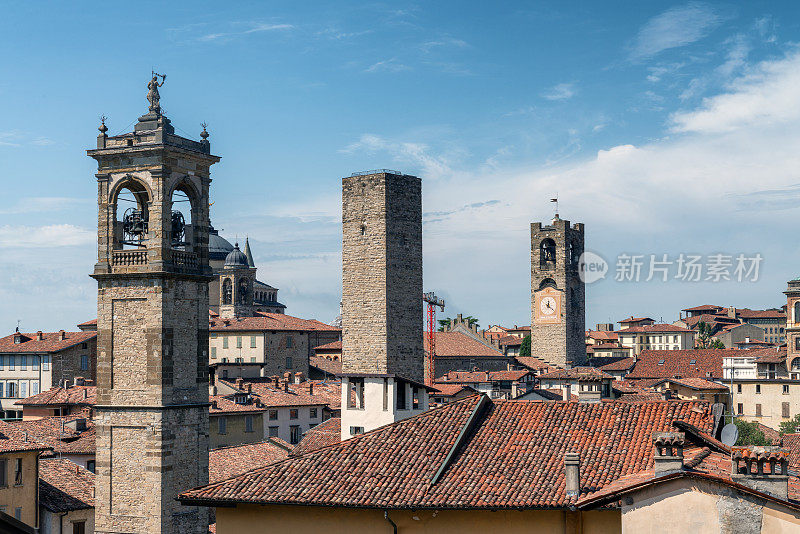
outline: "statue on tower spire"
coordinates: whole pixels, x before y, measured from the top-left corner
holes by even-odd
[[[149,103],[149,110],[160,115],[161,111],[160,104],[160,96],[158,88],[164,85],[166,75],[159,74],[151,70],[152,78],[148,83],[148,90],[147,99]],[[161,79],[161,83],[159,85],[158,79],[160,75]]]

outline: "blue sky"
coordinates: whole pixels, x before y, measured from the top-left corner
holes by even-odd
[[[249,235],[262,280],[278,287],[290,314],[330,321],[336,315],[340,292],[340,178],[358,170],[388,167],[421,176],[424,184],[425,286],[448,300],[447,314],[463,313],[479,317],[482,323],[529,324],[529,223],[552,217],[551,197],[559,195],[561,217],[586,223],[586,246],[610,262],[610,276],[588,287],[587,325],[638,314],[674,321],[680,308],[705,303],[754,307],[780,306],[786,281],[800,274],[795,223],[800,190],[800,7],[794,2],[663,3],[583,2],[501,2],[369,3],[321,2],[48,4],[4,2],[0,36],[5,76],[0,81],[0,170],[4,193],[0,219],[0,331],[11,331],[19,318],[24,330],[68,328],[95,315],[95,284],[87,276],[94,262],[96,222],[94,163],[83,152],[94,144],[99,115],[107,114],[110,133],[124,132],[146,110],[145,87],[151,68],[169,75],[161,91],[163,107],[182,134],[197,138],[202,120],[209,124],[213,152],[223,157],[214,169],[212,221],[229,240]],[[620,255],[762,255],[758,282],[651,281],[615,282],[615,259]]]

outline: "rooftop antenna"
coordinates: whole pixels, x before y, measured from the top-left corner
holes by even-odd
[[[554,209],[555,211],[554,216],[554,220],[557,220],[559,217],[558,198],[558,195],[557,192],[555,198],[550,198],[550,202],[555,204]]]
[[[21,321],[21,320],[18,319],[17,321],[16,332],[17,332],[21,331],[19,329]]]

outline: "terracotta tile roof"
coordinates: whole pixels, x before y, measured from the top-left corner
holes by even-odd
[[[289,454],[287,448],[268,440],[259,442],[209,450],[209,481],[212,483],[236,476],[252,469],[265,466],[287,458]]]
[[[210,331],[214,332],[231,331],[297,331],[301,332],[312,331],[323,331],[338,332],[342,330],[316,320],[302,319],[283,314],[259,312],[259,316],[230,319],[210,318]]]
[[[710,311],[714,312],[716,311],[725,309],[724,307],[715,305],[701,305],[690,308],[687,308],[680,311],[688,311],[686,312],[695,311]]]
[[[22,338],[22,342],[18,343],[14,343],[16,333],[0,338],[0,353],[51,353],[61,351],[77,344],[86,342],[97,337],[97,331],[78,332],[64,332],[65,339],[61,340],[61,332],[52,332],[42,333],[42,340],[37,340],[37,333],[21,333]]]
[[[435,332],[436,353],[436,357],[491,357],[506,358],[501,352],[461,332]],[[424,348],[427,353],[428,345],[427,338],[424,339]]]
[[[535,371],[547,371],[554,368],[550,364],[538,358],[530,356],[516,356],[515,361],[520,365],[528,369]]]
[[[628,357],[615,362],[610,363],[599,367],[600,370],[605,372],[618,371],[628,371],[633,368],[635,360],[636,359],[632,357]]]
[[[16,405],[29,406],[63,406],[67,405],[90,406],[94,406],[96,399],[96,386],[70,386],[66,388],[56,386],[40,393],[15,402]]]
[[[97,319],[93,319],[84,322],[77,325],[79,327],[92,326],[96,326],[97,324]]]
[[[737,308],[736,311],[737,316],[743,319],[760,318],[765,318],[786,319],[786,312],[782,310],[778,309],[756,310],[745,308]]]
[[[283,383],[276,389],[272,378],[251,378],[243,379],[241,383],[243,387],[251,384],[252,390],[252,395],[259,399],[265,408],[276,407],[328,405],[331,409],[338,410],[341,404],[341,383],[328,381],[308,380],[299,384],[289,384],[289,392],[284,391]],[[237,388],[235,380],[218,379],[232,388]],[[313,383],[313,394],[310,394],[310,387]]]
[[[49,459],[41,459],[39,463],[39,475],[40,485],[39,492],[40,504],[53,513],[62,513],[77,510],[94,508],[95,504],[94,494],[95,480],[95,474],[69,460],[60,458],[51,458]]]
[[[435,380],[434,386],[438,388],[438,384],[455,383],[462,383],[466,384],[473,383],[486,383],[498,381],[518,381],[531,374],[529,370],[513,370],[509,371],[476,371],[472,372],[464,371],[451,371]]]
[[[586,332],[586,337],[599,341],[617,341],[619,338],[619,333],[615,331],[593,331],[591,330]]]
[[[611,384],[612,390],[618,393],[624,394],[625,393],[640,393],[646,390],[642,387],[638,386],[634,381],[630,381],[625,379],[616,379]]]
[[[329,343],[318,346],[313,349],[315,351],[337,351],[341,352],[342,348],[342,342],[343,341],[340,340]]]
[[[622,324],[626,324],[635,322],[646,321],[653,321],[653,319],[648,317],[636,317],[630,316],[632,317],[618,321],[618,323]]]
[[[209,415],[212,416],[228,414],[256,414],[265,412],[267,408],[265,406],[256,404],[255,399],[248,399],[247,404],[242,404],[235,402],[234,395],[209,395],[209,401],[211,405],[209,408]]]
[[[327,446],[337,444],[341,442],[341,418],[335,417],[322,422],[303,433],[303,436],[299,443],[295,446],[291,453],[292,456],[297,456],[317,450]]]
[[[645,392],[626,393],[621,395],[617,400],[621,402],[645,402],[664,401],[664,395],[658,392],[650,391],[643,391]]]
[[[668,378],[657,382],[660,383],[667,381],[700,391],[727,391],[728,387],[722,384],[699,378]]]
[[[746,356],[751,352],[738,349],[688,349],[686,350],[643,350],[639,356],[636,364],[633,369],[626,377],[630,379],[647,378],[706,378],[721,379],[723,358],[739,356]]]
[[[92,455],[96,454],[96,430],[92,420],[81,417],[72,416],[46,417],[39,419],[8,422],[19,432],[28,432],[30,437],[52,449],[54,454],[69,454]],[[86,426],[85,430],[73,430],[68,424],[78,419],[84,419]]]
[[[521,346],[523,339],[517,336],[509,335],[497,339],[500,346]]]
[[[340,359],[329,359],[324,356],[319,355],[309,356],[309,365],[314,367],[328,374],[338,376],[342,374],[342,363]]]
[[[671,324],[652,324],[654,325],[642,326],[636,326],[628,328],[619,332],[620,336],[629,333],[642,333],[683,332],[692,332],[692,330]]]
[[[8,422],[0,421],[0,454],[5,453],[27,451],[40,451],[49,450],[47,444],[39,441],[31,435],[25,436],[24,430],[17,427]]]
[[[800,470],[800,433],[790,433],[782,435],[783,441],[783,447],[788,448],[790,452],[789,465],[796,470]]]
[[[591,367],[579,366],[568,369],[557,369],[539,376],[539,380],[556,379],[600,380],[607,379],[612,379],[614,378],[610,375],[597,368]]]
[[[581,457],[581,486],[588,494],[625,475],[639,472],[653,466],[651,432],[671,430],[673,420],[681,419],[709,431],[711,424],[710,407],[705,403],[686,401],[650,403],[628,403],[610,402],[591,404],[554,402],[493,400],[476,395],[324,448],[259,469],[225,481],[187,491],[178,498],[185,504],[217,504],[243,502],[394,508],[456,508],[461,509],[562,508],[570,503],[564,492],[563,458],[566,451],[578,452]]]
[[[776,430],[766,426],[761,423],[756,422],[760,431],[765,434],[766,439],[771,441],[780,440],[781,436],[780,437],[780,432]]]
[[[712,315],[705,314],[697,316],[681,319],[690,329],[695,329],[700,322],[703,322],[715,328],[717,328],[725,324],[739,325],[740,323],[737,319],[729,317],[726,315]]]
[[[775,347],[771,347],[751,350],[747,354],[748,357],[755,357],[758,363],[785,363],[787,355],[787,349],[786,345]]]

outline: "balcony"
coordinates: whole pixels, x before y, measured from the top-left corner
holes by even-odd
[[[112,256],[112,266],[131,266],[146,265],[148,262],[146,250],[121,250],[119,251],[113,251]]]
[[[172,253],[172,262],[174,266],[182,270],[197,270],[199,263],[198,258],[196,254],[192,252],[173,250]]]

